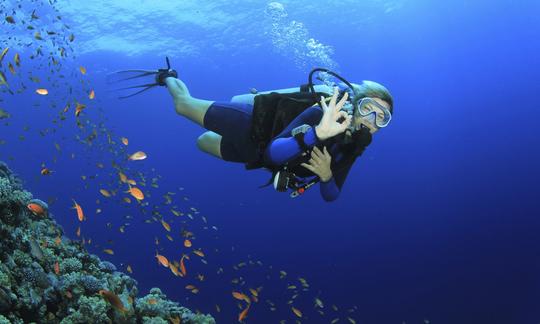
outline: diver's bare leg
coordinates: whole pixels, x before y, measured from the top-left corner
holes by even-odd
[[[167,88],[174,99],[175,109],[177,113],[193,121],[202,127],[204,127],[204,117],[209,107],[214,101],[192,98],[186,85],[180,80],[176,78],[168,77],[165,81]]]
[[[222,159],[220,148],[222,136],[216,133],[211,131],[207,131],[200,136],[197,140],[197,146],[200,150],[220,159]]]

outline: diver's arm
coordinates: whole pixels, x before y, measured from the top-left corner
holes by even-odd
[[[353,159],[352,161],[339,170],[332,170],[332,177],[328,181],[324,182],[325,181],[320,181],[320,191],[321,195],[325,201],[330,202],[336,200],[339,196],[341,189],[348,174],[353,164],[356,159]]]
[[[255,96],[261,94],[267,94],[272,92],[283,93],[292,93],[300,91],[300,87],[291,87],[293,88],[288,88],[275,90],[271,90],[262,92],[258,92],[257,94],[245,94],[233,96],[231,99],[231,102],[245,103],[253,105]],[[325,85],[315,85],[313,89],[317,92],[323,92],[329,95],[333,94],[333,90],[329,87]]]
[[[329,202],[333,201],[337,199],[340,193],[340,190],[336,183],[336,182],[333,176],[326,182],[320,181],[320,191],[321,195],[325,201]]]
[[[296,157],[303,152],[302,148],[294,137],[290,136],[290,137],[277,138],[271,142],[265,152],[265,160],[271,164],[276,165],[280,165],[285,163]],[[319,140],[316,135],[314,127],[312,127],[304,136],[304,141],[307,146],[311,148],[319,142]]]
[[[277,136],[270,142],[265,151],[264,158],[267,163],[273,165],[281,165],[296,157],[303,152],[302,148],[296,139],[291,134],[292,129],[305,124],[312,125],[312,128],[305,133],[304,138],[304,142],[308,147],[312,147],[320,142],[316,135],[314,125],[317,125],[321,118],[322,113],[321,110],[316,107],[310,107],[303,112],[298,116]]]

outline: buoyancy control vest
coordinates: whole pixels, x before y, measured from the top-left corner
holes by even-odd
[[[311,149],[305,151],[297,157],[283,165],[277,166],[265,164],[264,155],[265,151],[271,141],[278,135],[299,115],[308,108],[318,103],[321,96],[328,97],[328,94],[319,92],[307,92],[303,86],[302,91],[291,93],[273,93],[257,95],[254,99],[250,137],[257,147],[257,159],[246,163],[246,169],[266,168],[272,172],[272,177],[269,182],[261,187],[269,185],[274,181],[275,188],[280,179],[274,179],[283,171],[286,177],[285,189],[293,189],[292,198],[297,196],[319,181],[318,177],[308,182],[303,182],[301,178],[311,177],[316,175],[300,165],[310,159]],[[321,142],[316,147],[326,146],[330,147],[334,144],[339,145],[339,149],[344,155],[337,163],[333,158],[331,167],[334,172],[351,163],[362,154],[364,150],[371,142],[371,133],[366,129],[362,129],[353,134],[353,140],[345,144],[343,133]]]

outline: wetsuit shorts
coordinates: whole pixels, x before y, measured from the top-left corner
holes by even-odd
[[[204,117],[203,123],[205,128],[222,136],[220,147],[221,157],[226,161],[246,163],[257,159],[257,151],[256,146],[250,137],[253,105],[244,103],[222,102],[214,102],[208,109]]]

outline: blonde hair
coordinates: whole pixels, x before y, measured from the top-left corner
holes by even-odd
[[[380,84],[376,82],[367,80],[363,80],[360,85],[353,85],[355,94],[355,97],[353,98],[353,102],[357,102],[363,98],[367,97],[378,98],[385,101],[389,104],[389,110],[393,116],[393,99],[390,93],[387,88]]]

